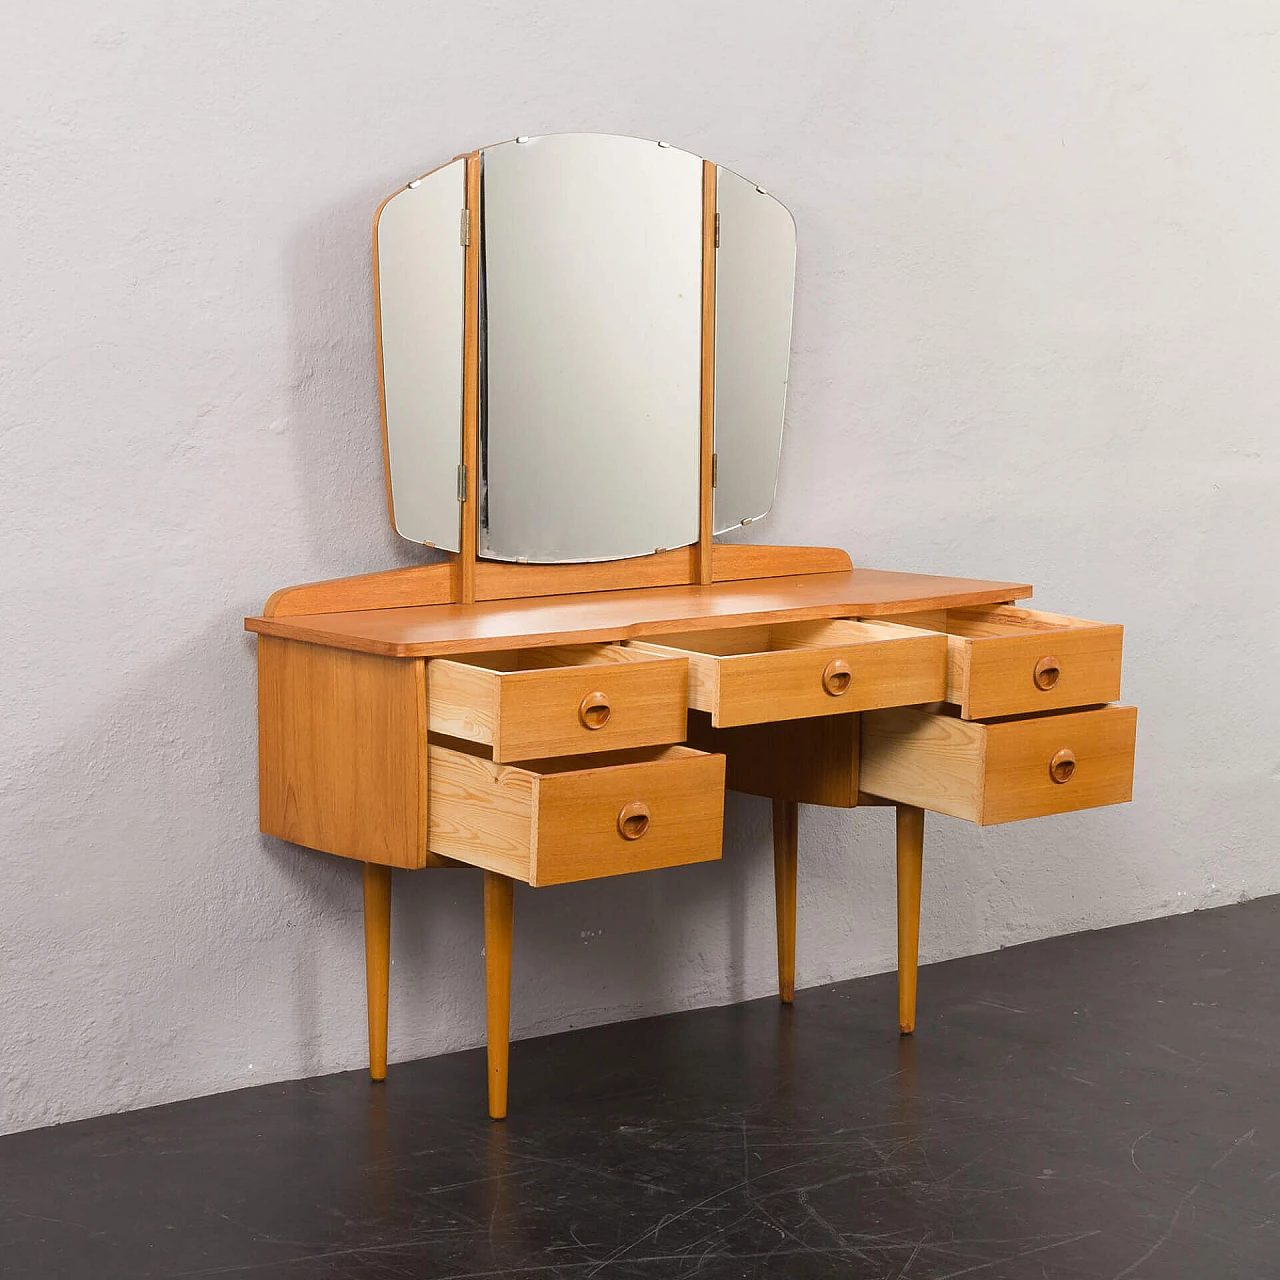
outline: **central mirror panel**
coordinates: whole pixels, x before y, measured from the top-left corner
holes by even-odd
[[[652,141],[609,135],[567,134],[524,139],[483,149],[481,227],[480,554],[491,559],[536,563],[610,560],[696,543],[699,531],[703,198],[703,160],[689,153]]]

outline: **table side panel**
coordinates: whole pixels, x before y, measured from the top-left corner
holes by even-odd
[[[259,769],[260,827],[265,833],[311,848],[367,862],[409,868],[430,865],[426,844],[427,813],[425,678],[422,660],[405,661],[265,636],[259,636]]]

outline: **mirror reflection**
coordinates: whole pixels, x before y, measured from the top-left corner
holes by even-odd
[[[791,339],[793,286],[795,266],[795,223],[787,208],[755,184],[722,167],[717,170],[717,209],[719,216],[719,243],[716,267],[716,301],[714,431],[717,460],[713,532],[718,533],[758,520],[769,511],[774,501],[782,436]]]
[[[724,532],[761,519],[774,500],[787,387],[796,229],[787,209],[753,182],[665,143],[610,135],[570,134],[518,139],[481,150],[475,305],[478,336],[478,554],[487,559],[535,563],[604,562],[695,544],[700,524],[703,364],[714,388],[712,530]],[[461,158],[411,183],[384,203],[375,221],[375,276],[389,499],[396,531],[413,541],[454,551],[462,545],[459,485],[463,423],[463,343],[468,253],[460,227],[466,205],[467,159]],[[715,254],[714,291],[703,294],[704,243]],[[703,200],[705,174],[714,174],[715,226]],[[703,315],[715,330],[703,351]]]
[[[623,558],[697,540],[700,433],[702,218],[702,161],[686,152],[638,139],[600,135],[555,135],[488,148],[482,152],[482,212],[481,555],[502,560],[575,561]]]
[[[460,214],[465,205],[465,161],[459,159],[416,180],[385,201],[375,221],[375,283],[379,323],[379,348],[389,493],[393,526],[406,539],[447,550],[458,551],[460,528],[457,476],[461,455],[465,251],[460,239]]]

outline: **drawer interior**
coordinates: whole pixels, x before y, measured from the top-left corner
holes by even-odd
[[[506,767],[520,769],[543,777],[618,768],[631,765],[700,758],[704,757],[709,753],[683,745],[643,747],[594,753],[590,755],[570,755],[506,762]]]
[[[427,673],[428,726],[431,732],[493,747],[493,759],[510,761],[682,741],[688,677],[688,659],[669,655],[663,657],[604,643],[485,652],[431,660]]]
[[[616,644],[596,643],[537,648],[529,648],[458,655],[442,660],[499,673],[527,672],[568,667],[651,661],[651,655]]]
[[[683,633],[654,635],[636,643],[657,648],[722,657],[882,642],[896,636],[907,637],[915,633],[913,629],[884,623],[836,619],[731,628]]]
[[[1058,633],[1106,625],[1093,621],[1005,605],[958,608],[947,609],[941,627],[947,634],[966,639],[996,638],[1038,634],[1048,636]]]
[[[679,657],[687,660],[689,707],[710,713],[715,728],[847,713],[878,706],[914,704],[941,698],[945,692],[947,637],[919,629],[890,623],[838,619],[807,621],[659,635],[626,643],[656,656]]]

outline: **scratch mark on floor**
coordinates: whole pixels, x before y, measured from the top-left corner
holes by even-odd
[[[1140,1257],[1115,1275],[1111,1280],[1122,1280],[1133,1273],[1148,1260],[1170,1239],[1183,1212],[1193,1201],[1207,1177],[1224,1163],[1228,1157],[1244,1143],[1255,1135],[1257,1129],[1250,1129],[1233,1143],[1213,1164],[1206,1175],[1197,1181],[1179,1200],[1164,1232]]]

